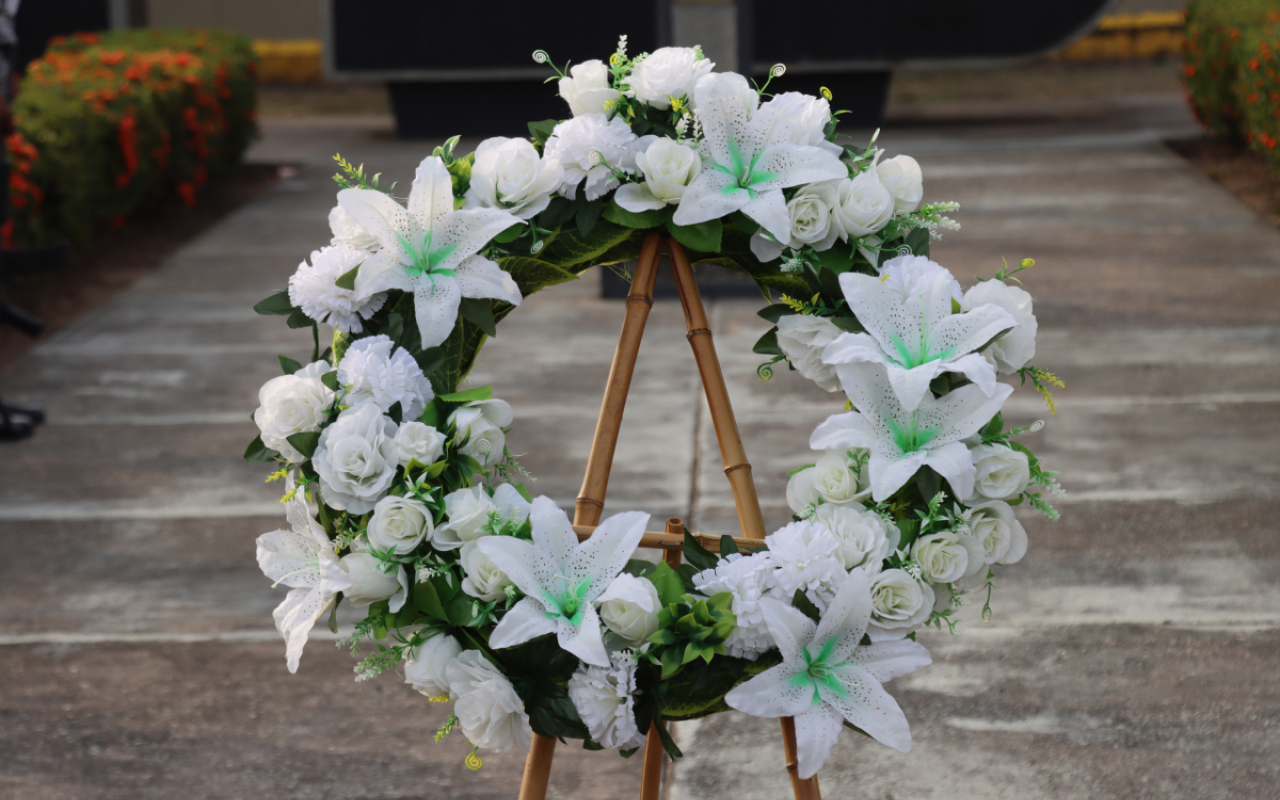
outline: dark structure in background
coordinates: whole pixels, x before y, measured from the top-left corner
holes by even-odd
[[[41,56],[49,39],[60,35],[64,36],[75,32],[104,30],[110,27],[110,13],[108,0],[25,0],[21,3],[17,16],[17,26],[21,33],[17,54],[16,70],[21,73],[29,62]]]
[[[548,103],[556,93],[542,84],[552,71],[532,60],[534,50],[544,49],[561,68],[570,59],[575,63],[613,52],[620,32],[628,33],[631,53],[653,50],[668,42],[665,0],[647,0],[604,6],[596,0],[557,0],[540,6],[519,0],[478,0],[467,12],[471,24],[485,31],[482,37],[448,21],[453,17],[438,5],[416,0],[329,0],[325,54],[330,75],[388,82],[399,134],[407,138],[436,137],[458,134],[528,136],[527,123],[563,113]]]

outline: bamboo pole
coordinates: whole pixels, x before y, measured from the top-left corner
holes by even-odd
[[[688,257],[682,245],[673,239],[668,241],[668,249],[678,290],[685,314],[688,331],[687,335],[695,356],[721,451],[725,473],[731,485],[742,530],[745,538],[759,540],[765,538],[764,524],[751,474],[751,468],[744,451],[702,302]]]
[[[608,378],[583,482],[575,504],[574,524],[597,525],[600,519],[624,409],[642,337],[653,300],[653,286],[660,257],[662,235],[651,231],[645,238],[627,299],[624,321]]]
[[[545,737],[533,732],[531,747],[527,757],[518,800],[545,800],[556,743],[556,739]]]
[[[646,737],[640,796],[640,800],[658,800],[664,764],[664,751],[656,722],[652,722]],[[682,539],[685,528],[684,521],[678,517],[670,517],[666,522],[666,533],[674,538],[678,537]],[[674,569],[680,566],[682,550],[673,548],[664,551],[663,556],[665,562]]]
[[[674,534],[664,532],[646,531],[638,547],[645,548],[679,549],[683,547],[684,533]],[[702,546],[714,553],[719,553],[720,536],[700,533],[690,533]],[[753,550],[761,547],[760,540],[733,536],[733,540],[740,550]],[[573,528],[579,541],[586,541],[597,526],[574,524]]]
[[[798,774],[798,765],[797,742],[794,717],[782,717],[781,723],[787,771],[791,780],[794,795],[797,800],[821,800],[820,792],[816,775],[806,779],[801,779]]]

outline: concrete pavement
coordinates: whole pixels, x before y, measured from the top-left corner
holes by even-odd
[[[1196,132],[1176,101],[1141,99],[1066,115],[1025,113],[914,122],[884,131],[882,144],[922,162],[928,198],[960,200],[963,231],[948,234],[934,254],[966,283],[1027,255],[1040,264],[1025,276],[1041,326],[1037,362],[1066,379],[1053,418],[1029,389],[1014,395],[1011,418],[1049,421],[1033,445],[1069,491],[1058,524],[1025,515],[1032,546],[1025,561],[999,580],[991,625],[972,616],[964,636],[924,635],[936,664],[892,686],[912,724],[916,747],[908,757],[846,734],[821,777],[826,798],[1270,797],[1280,777],[1280,694],[1273,677],[1280,644],[1279,477],[1280,233],[1163,147],[1160,138]],[[299,172],[176,255],[165,267],[41,346],[3,375],[6,395],[48,407],[51,421],[32,441],[0,450],[0,662],[7,680],[0,692],[0,798],[308,798],[515,797],[522,755],[490,754],[478,774],[462,769],[462,740],[430,741],[445,714],[391,678],[353,685],[348,654],[313,640],[295,677],[288,674],[269,612],[279,599],[253,563],[252,538],[283,523],[262,468],[239,461],[258,385],[276,374],[275,353],[304,354],[310,341],[248,307],[284,282],[306,252],[326,242],[333,151],[404,181],[434,143],[395,141],[382,120],[269,122],[252,158],[300,164]],[[512,447],[538,479],[533,488],[569,506],[577,490],[623,307],[597,298],[595,276],[537,295],[503,324],[473,374],[516,407]],[[640,357],[606,510],[679,514],[706,531],[731,531],[734,513],[676,302],[657,303]],[[832,398],[790,374],[759,382],[750,345],[766,327],[749,301],[714,301],[708,309],[769,524],[785,522],[785,472],[806,461],[808,432],[834,409]],[[776,723],[727,714],[677,727],[687,757],[673,770],[669,798],[789,797]],[[562,747],[553,770],[553,797],[634,797],[640,763]]]

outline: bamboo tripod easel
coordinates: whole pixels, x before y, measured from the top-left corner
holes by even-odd
[[[764,524],[751,473],[751,467],[745,455],[702,302],[686,252],[680,244],[654,231],[646,235],[626,303],[624,322],[610,370],[583,483],[575,504],[574,527],[580,540],[588,537],[600,520],[623,413],[641,341],[652,304],[655,276],[664,247],[669,255],[687,325],[687,335],[697,363],[744,537],[735,540],[746,546],[765,538]],[[518,800],[545,800],[556,740],[534,733]],[[786,766],[796,800],[821,800],[816,776],[806,780],[799,779],[794,718],[781,719]],[[657,800],[663,769],[663,749],[656,728],[651,726],[645,743],[640,800]],[[664,532],[646,532],[639,546],[663,548],[665,561],[676,567],[680,562],[685,523],[680,518],[670,518]],[[705,545],[718,546],[718,537],[696,535]]]

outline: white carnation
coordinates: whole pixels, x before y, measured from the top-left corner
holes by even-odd
[[[620,92],[609,87],[609,68],[599,60],[590,60],[570,67],[568,76],[560,79],[558,83],[559,94],[569,104],[572,115],[600,114],[609,115],[613,114],[613,105],[621,96]]]
[[[292,375],[285,375],[272,379],[262,386],[259,392],[260,405],[252,417],[260,429],[262,442],[265,446],[278,452],[291,463],[299,463],[307,459],[287,441],[288,437],[298,433],[319,431],[327,420],[327,413],[334,401],[335,393],[322,383],[321,377],[332,370],[326,361],[317,361],[310,364]]]
[[[324,499],[330,506],[356,514],[368,513],[386,493],[394,479],[399,462],[399,453],[394,441],[397,425],[382,414],[377,404],[366,402],[344,410],[334,423],[322,431],[312,461],[319,478]]]
[[[1030,466],[1026,454],[1001,444],[984,444],[969,449],[975,468],[974,499],[1008,500],[1022,495],[1030,480]]]
[[[531,219],[549,205],[552,194],[562,182],[563,171],[558,163],[542,159],[530,140],[493,137],[480,143],[476,151],[464,208],[490,207],[499,209],[525,220]]]
[[[447,697],[449,693],[448,682],[445,675],[447,666],[462,652],[462,647],[454,637],[441,633],[431,637],[409,653],[404,666],[405,683],[409,684],[426,697],[433,698]]]
[[[378,293],[368,297],[361,297],[355,290],[337,287],[336,281],[370,257],[370,252],[354,249],[344,244],[324,248],[312,252],[310,266],[304,260],[289,280],[288,291],[290,303],[312,319],[347,333],[358,333],[363,330],[362,319],[367,319],[383,307],[387,293]]]
[[[513,747],[527,751],[531,741],[532,729],[522,701],[510,681],[477,650],[466,650],[449,663],[445,671],[451,697],[455,700],[454,711],[464,735],[473,745],[503,752]]]
[[[947,277],[953,299],[960,303],[962,297],[960,285],[947,269],[926,257],[910,255],[896,257],[881,264],[877,271],[884,280],[885,285],[897,292],[906,301],[919,302],[914,299],[923,292],[926,286],[930,285],[940,273]]]
[[[935,602],[935,593],[930,585],[918,581],[902,569],[889,569],[870,577],[873,611],[867,632],[873,642],[901,639],[929,618]]]
[[[431,465],[442,457],[446,438],[435,428],[418,421],[410,421],[403,424],[398,428],[395,439],[400,455],[400,464],[404,467],[414,460],[424,465]]]
[[[476,541],[470,541],[462,546],[460,553],[460,561],[465,574],[461,589],[469,595],[484,601],[495,601],[504,597],[506,587],[513,584],[510,578],[487,557],[479,548]]]
[[[585,198],[590,201],[600,198],[621,184],[614,172],[634,173],[636,169],[636,152],[649,144],[638,139],[626,122],[619,118],[607,119],[605,115],[592,113],[573,118],[557,125],[544,147],[544,158],[549,162],[557,163],[563,171],[563,181],[558,190],[560,194],[569,199],[576,199],[579,184],[584,184]]]
[[[412,498],[393,496],[389,495],[378,502],[368,523],[367,534],[370,545],[381,551],[392,549],[398,555],[406,555],[413,551],[419,544],[433,535],[434,527],[431,510],[423,503]]]
[[[993,359],[997,370],[1005,374],[1013,374],[1026,365],[1034,358],[1038,323],[1033,313],[1033,304],[1031,295],[1019,287],[1010,286],[999,280],[987,280],[979,283],[966,292],[961,303],[962,310],[966,312],[983,305],[992,304],[1008,312],[1018,325],[993,342],[983,353]]]
[[[426,405],[434,396],[433,388],[416,361],[404,348],[397,348],[392,352],[393,343],[385,334],[358,340],[350,345],[338,367],[338,382],[351,390],[346,394],[346,402],[353,405],[366,401],[373,401],[384,412],[388,412],[396,402],[401,404],[402,420],[413,420],[421,415]]]
[[[880,571],[883,562],[896,550],[899,534],[877,513],[857,505],[847,507],[833,504],[822,504],[818,508],[810,520],[827,528],[840,543],[839,552],[846,569],[861,567],[870,576]]]
[[[840,387],[834,366],[823,362],[822,353],[825,347],[844,332],[827,318],[811,315],[791,314],[779,318],[777,325],[777,343],[790,362],[803,377],[813,381],[821,388],[829,392],[837,391]]]
[[[840,552],[840,544],[833,534],[824,527],[809,521],[792,522],[765,538],[775,567],[769,578],[769,595],[789,604],[797,590],[803,590],[808,599],[821,611],[825,611],[828,605],[834,598],[841,582],[847,574]]]
[[[608,668],[582,664],[570,679],[568,685],[569,696],[579,716],[587,727],[592,739],[607,748],[630,749],[644,744],[646,735],[639,730],[634,713],[634,694],[636,690],[636,663],[627,659],[618,659]]]
[[[732,611],[736,617],[736,626],[724,644],[729,656],[753,660],[776,645],[771,635],[760,605],[760,599],[767,595],[773,566],[773,558],[767,550],[749,556],[731,555],[724,559],[714,568],[697,573],[692,580],[698,591],[707,596],[727,591],[733,595]]]
[[[672,106],[671,99],[686,98],[692,102],[697,81],[714,69],[715,64],[706,58],[699,58],[699,54],[692,48],[680,47],[665,47],[654,51],[635,66],[628,79],[630,90],[637,99],[655,108],[668,111]]]

